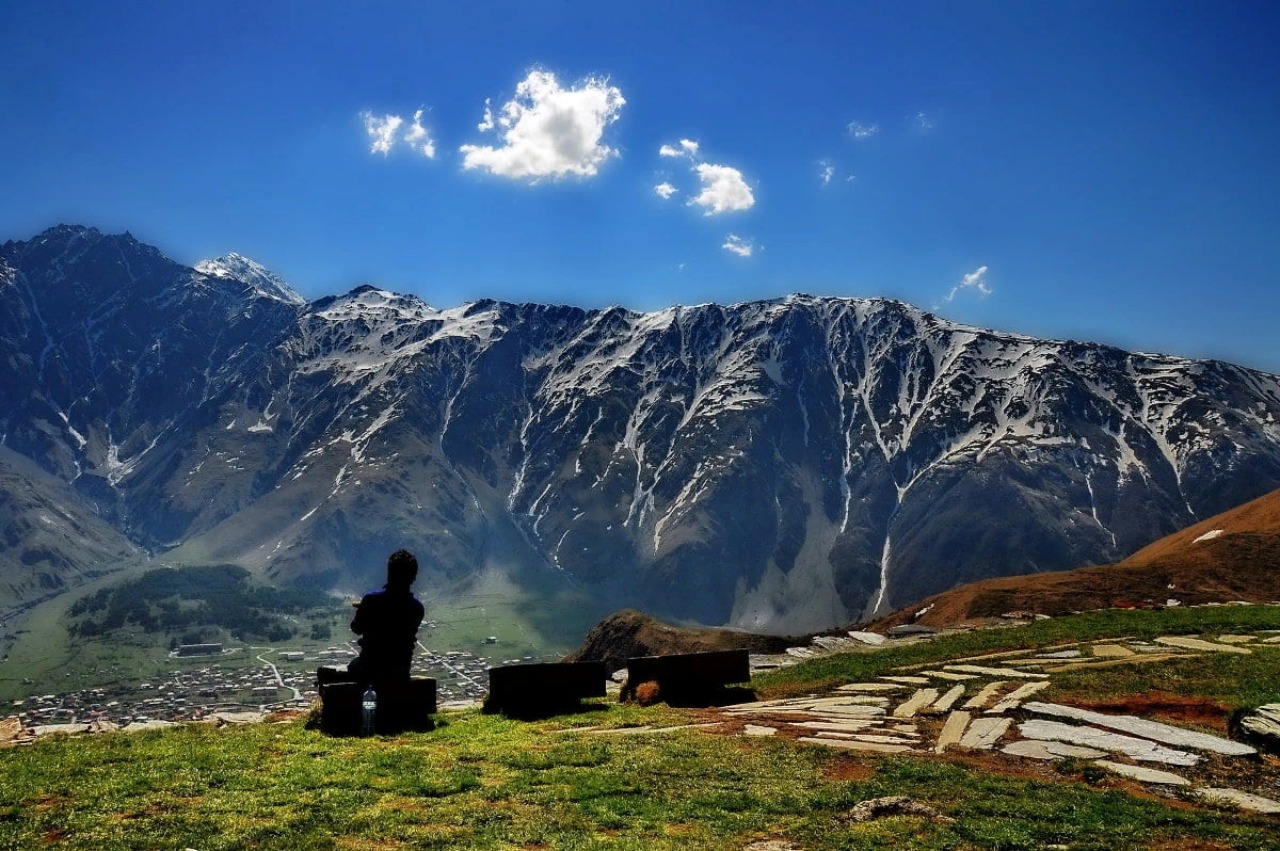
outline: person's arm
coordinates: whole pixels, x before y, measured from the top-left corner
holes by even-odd
[[[363,635],[366,627],[366,621],[367,617],[365,614],[367,607],[363,598],[361,602],[356,608],[356,613],[351,623],[351,631],[357,635]]]

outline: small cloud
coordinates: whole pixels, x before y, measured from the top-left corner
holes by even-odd
[[[375,116],[371,112],[365,111],[359,114],[363,120],[366,131],[372,141],[370,149],[370,153],[380,153],[387,156],[396,141],[396,133],[403,124],[403,118],[397,115],[388,114],[381,116]]]
[[[428,131],[421,123],[423,109],[418,109],[413,116],[413,122],[403,137],[404,141],[428,159],[434,159],[436,152],[435,144]]]
[[[740,237],[735,234],[731,233],[726,237],[726,241],[722,244],[722,248],[744,258],[748,258],[752,256],[756,248],[754,241]]]
[[[666,200],[679,192],[673,185],[668,182],[664,182],[654,186],[654,192],[664,200]]]
[[[864,140],[872,138],[879,133],[880,129],[879,124],[866,124],[856,121],[851,121],[847,126],[848,132],[857,140]]]
[[[697,156],[700,146],[698,142],[687,139],[680,139],[677,145],[663,144],[659,149],[659,155],[663,157],[675,158],[684,157],[694,158]]]
[[[913,117],[912,121],[917,130],[921,132],[927,132],[931,131],[936,127],[936,123],[932,117],[923,111],[919,111]]]
[[[371,140],[370,152],[388,155],[393,147],[402,141],[427,158],[434,159],[436,151],[434,142],[427,129],[420,123],[425,110],[419,109],[414,113],[413,122],[402,135],[398,135],[405,122],[401,116],[392,114],[378,116],[368,111],[360,112],[367,133]]]
[[[986,282],[986,277],[988,273],[988,267],[984,265],[972,272],[964,275],[959,283],[953,287],[944,300],[950,303],[958,293],[964,290],[975,290],[983,297],[990,295],[993,291]]]
[[[750,209],[755,203],[754,195],[738,169],[723,165],[699,163],[695,170],[701,180],[702,186],[701,192],[689,202],[703,207],[707,216]]]
[[[499,176],[535,182],[541,178],[590,177],[595,176],[603,162],[618,155],[617,150],[603,143],[604,130],[618,118],[626,102],[620,90],[603,79],[589,78],[573,88],[562,88],[553,73],[532,70],[517,86],[514,98],[506,103],[496,115],[486,99],[483,121],[477,127],[482,132],[497,132],[502,146],[462,145],[465,169],[482,169]]]
[[[819,161],[820,171],[820,178],[824,186],[830,185],[835,175],[835,169],[831,162],[825,159]]]

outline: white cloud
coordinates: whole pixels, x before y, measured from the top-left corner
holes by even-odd
[[[739,170],[728,166],[700,163],[695,169],[702,183],[701,192],[689,202],[703,207],[707,216],[750,209],[755,203],[754,195]]]
[[[682,157],[696,158],[700,147],[699,143],[695,141],[687,139],[681,139],[678,143],[678,147],[674,145],[664,144],[659,148],[659,155],[663,157],[677,158]]]
[[[925,111],[918,111],[913,118],[913,122],[917,129],[922,132],[928,132],[934,129],[937,123]]]
[[[396,142],[396,133],[403,124],[403,118],[397,115],[388,114],[381,116],[375,116],[371,112],[365,111],[359,114],[363,120],[366,131],[372,141],[370,152],[387,155]]]
[[[742,238],[735,234],[729,233],[721,248],[736,254],[741,257],[748,258],[752,256],[756,247],[752,240]]]
[[[435,144],[428,131],[421,123],[423,109],[418,109],[413,116],[413,123],[403,137],[404,141],[428,159],[434,159],[436,152]]]
[[[654,192],[663,199],[666,200],[678,193],[678,189],[668,182],[664,182],[654,186]]]
[[[835,176],[835,169],[831,162],[825,159],[819,161],[821,182],[824,186],[829,185]]]
[[[605,127],[617,120],[625,102],[620,89],[598,78],[587,79],[576,88],[562,88],[552,72],[532,71],[517,86],[514,98],[506,103],[496,116],[486,100],[484,119],[477,127],[483,132],[496,131],[502,142],[502,146],[462,145],[459,150],[464,156],[464,168],[486,170],[496,175],[516,179],[559,178],[569,176],[590,177],[596,175],[600,166],[619,152],[603,143]]]
[[[861,140],[868,139],[878,134],[880,129],[878,124],[864,124],[857,121],[852,121],[847,125],[849,133],[856,139]]]
[[[986,281],[988,267],[984,265],[974,271],[963,276],[960,283],[954,286],[945,298],[945,302],[951,302],[957,294],[963,290],[975,290],[984,297],[993,293]]]
[[[359,113],[371,141],[370,152],[387,155],[401,140],[418,153],[430,159],[434,159],[436,151],[435,144],[428,130],[421,122],[425,110],[419,109],[414,114],[412,123],[402,135],[398,134],[406,122],[400,115],[388,114],[379,116],[367,111]]]

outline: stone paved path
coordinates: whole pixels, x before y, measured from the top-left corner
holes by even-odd
[[[1255,748],[1229,739],[1142,718],[1032,700],[1060,671],[1127,665],[1145,666],[1212,653],[1250,654],[1268,644],[1280,643],[1280,634],[1211,636],[1160,636],[1151,642],[1123,639],[1078,643],[1044,651],[1011,651],[902,668],[867,682],[843,683],[831,694],[744,704],[722,708],[729,718],[751,719],[742,734],[758,736],[783,734],[807,745],[870,753],[943,753],[951,749],[999,750],[1014,757],[1044,761],[1071,759],[1091,761],[1104,770],[1168,794],[1186,788],[1206,803],[1280,815],[1280,802],[1244,790],[1211,787],[1179,772],[1197,767],[1208,753],[1216,759],[1251,758]],[[884,643],[861,633],[850,633],[856,652],[871,652]],[[846,647],[844,640],[802,648],[813,653]]]

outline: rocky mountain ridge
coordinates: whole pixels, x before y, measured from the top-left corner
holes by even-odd
[[[1158,537],[1280,486],[1280,383],[1275,376],[1221,362],[1132,353],[1096,344],[1039,340],[958,325],[896,301],[795,296],[764,302],[672,308],[651,313],[481,301],[448,310],[370,286],[308,304],[258,265],[226,259],[187,269],[130,237],[63,226],[0,248],[0,378],[13,389],[0,412],[2,443],[63,481],[137,546],[189,560],[235,561],[283,578],[354,589],[375,579],[381,553],[405,544],[420,554],[427,584],[495,570],[535,587],[570,587],[672,617],[781,633],[810,631],[872,615],[974,579],[1116,561]]]

